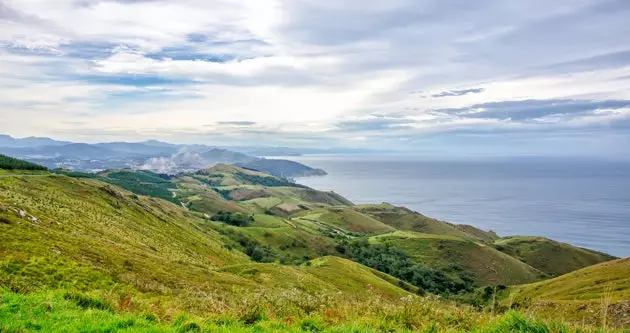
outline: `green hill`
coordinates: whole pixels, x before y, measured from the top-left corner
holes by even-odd
[[[219,270],[223,267],[253,262],[245,250],[250,247],[257,248],[261,244],[247,239],[245,244],[230,245],[236,238],[218,231],[218,225],[167,201],[137,195],[94,179],[76,179],[60,175],[46,174],[35,176],[18,174],[0,178],[0,282],[12,290],[29,291],[44,287],[58,287],[62,285],[80,285],[94,283],[101,287],[119,283],[139,292],[160,295],[183,295],[191,288],[200,291],[227,292],[238,286],[248,289],[272,287]],[[258,222],[271,229],[280,227],[280,221],[261,216]],[[388,284],[387,293],[398,287],[382,281],[381,285]]]
[[[545,281],[510,288],[503,298],[502,303],[507,306],[524,308],[542,318],[562,318],[566,320],[604,327],[630,327],[630,263],[630,257],[606,262],[585,268]]]
[[[380,204],[360,205],[353,207],[358,211],[371,216],[388,225],[398,230],[419,232],[420,233],[444,235],[451,235],[483,241],[488,241],[499,237],[493,237],[492,233],[482,231],[471,226],[460,226],[430,218],[418,213],[403,207],[398,207],[385,203]]]
[[[553,276],[557,276],[606,261],[614,259],[614,257],[606,254],[577,247],[564,243],[557,242],[543,237],[532,237],[517,236],[513,237],[507,237],[494,241],[495,248],[524,262],[535,268]]]
[[[397,232],[372,237],[370,241],[390,244],[402,250],[419,262],[429,267],[444,270],[454,275],[467,274],[471,275],[474,281],[481,285],[509,285],[537,281],[545,277],[545,274],[526,264],[489,246],[468,239],[450,235],[425,234],[408,231],[395,231]]]
[[[515,296],[514,300],[518,301],[527,299],[531,300],[550,301],[570,301],[593,300],[599,301],[602,297],[607,296],[617,301],[630,299],[630,258],[625,258],[606,262],[579,270],[548,280],[522,286],[515,287],[513,290]]]
[[[332,207],[313,210],[296,215],[295,220],[302,224],[319,226],[319,229],[340,234],[377,234],[394,231],[395,229],[372,217],[364,214],[348,207]]]
[[[0,155],[0,169],[11,170],[47,170],[47,168],[33,163],[18,159],[14,158],[1,154]]]

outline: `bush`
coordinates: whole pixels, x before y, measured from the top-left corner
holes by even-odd
[[[232,225],[242,227],[246,226],[254,222],[253,216],[241,213],[235,213],[221,211],[211,217],[211,221],[218,221],[226,223]]]

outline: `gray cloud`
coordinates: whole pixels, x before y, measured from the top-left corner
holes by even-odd
[[[438,114],[445,114],[457,116],[463,118],[479,118],[505,120],[520,121],[525,121],[532,120],[554,115],[566,115],[573,116],[591,114],[596,110],[601,109],[618,109],[626,107],[630,107],[630,100],[614,100],[602,101],[582,100],[560,99],[554,99],[550,100],[528,100],[497,102],[477,104],[463,108],[454,108],[433,110]]]
[[[244,126],[244,127],[256,125],[258,123],[251,121],[219,121],[221,122],[216,122],[217,125],[237,126]]]
[[[338,122],[336,126],[338,130],[347,132],[362,131],[377,131],[397,129],[405,129],[410,128],[410,124],[414,123],[414,121],[406,118],[396,118],[376,117],[376,118],[353,120],[346,120]]]
[[[430,96],[432,97],[439,98],[439,97],[460,96],[470,94],[474,94],[483,92],[486,89],[480,88],[473,88],[471,89],[456,90],[446,91]]]

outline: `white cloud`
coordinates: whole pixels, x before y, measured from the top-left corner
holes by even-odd
[[[14,134],[61,135],[68,139],[86,138],[88,134],[121,135],[124,140],[164,134],[179,137],[206,135],[210,130],[216,135],[245,138],[286,139],[301,140],[300,135],[339,140],[347,136],[367,144],[388,136],[404,142],[406,136],[462,129],[514,128],[580,126],[627,121],[626,112],[612,110],[604,115],[550,116],[536,124],[435,113],[435,109],[468,107],[477,104],[531,99],[630,100],[630,80],[621,78],[630,76],[629,27],[626,22],[630,7],[623,1],[568,0],[564,1],[481,1],[477,2],[397,0],[393,1],[229,0],[197,1],[5,0],[0,6],[0,131]],[[351,137],[338,124],[348,119],[365,120],[375,114],[401,116],[410,122],[372,130],[355,128]],[[251,121],[253,126],[203,126],[224,121]],[[463,91],[471,89],[476,92],[454,96],[430,97],[446,91]]]

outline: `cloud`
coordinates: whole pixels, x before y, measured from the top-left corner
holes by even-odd
[[[409,125],[415,121],[404,118],[393,118],[379,115],[361,119],[343,120],[338,122],[336,126],[341,132],[346,131],[350,132],[359,131],[384,131],[409,128]]]
[[[4,0],[0,6],[0,131],[16,135],[60,135],[72,141],[97,137],[136,140],[155,138],[184,141],[230,141],[341,144],[351,137],[351,145],[382,146],[396,142],[397,147],[414,150],[420,139],[430,136],[451,142],[439,135],[465,132],[530,133],[544,131],[563,135],[568,127],[585,131],[606,127],[610,134],[620,132],[626,127],[630,84],[630,49],[628,45],[630,5],[626,0],[533,1],[468,1],[395,0],[389,1],[239,0],[235,1],[155,0]],[[45,121],[52,114],[59,122]],[[591,140],[604,136],[601,130]]]
[[[496,102],[477,104],[465,108],[449,109],[441,109],[435,110],[436,114],[444,113],[457,116],[463,118],[479,118],[520,121],[539,120],[556,116],[565,116],[574,117],[578,116],[603,114],[601,110],[614,110],[628,108],[630,107],[630,100],[609,100],[603,101],[581,100],[563,100],[553,99],[551,100],[529,100]]]
[[[245,126],[243,127],[251,126],[256,124],[256,122],[250,121],[221,121],[216,123],[218,125],[237,126]]]
[[[456,90],[446,91],[436,94],[435,94],[431,96],[437,98],[441,97],[456,96],[460,96],[470,94],[474,94],[483,92],[485,90],[482,88],[470,88],[472,89],[468,89]]]

